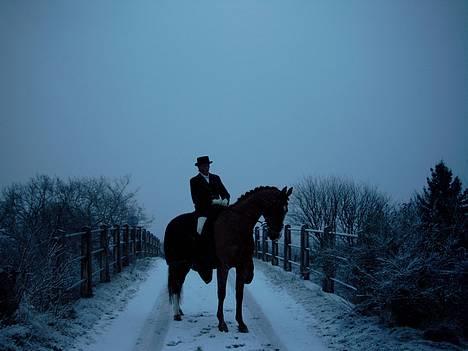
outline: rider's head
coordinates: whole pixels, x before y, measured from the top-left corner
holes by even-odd
[[[213,162],[211,161],[210,161],[208,156],[202,156],[197,158],[197,162],[195,164],[198,168],[199,172],[206,176],[209,174],[210,164]]]

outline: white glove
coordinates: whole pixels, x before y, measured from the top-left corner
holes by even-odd
[[[212,202],[213,205],[217,205],[226,206],[228,205],[228,200],[226,199],[213,199]]]

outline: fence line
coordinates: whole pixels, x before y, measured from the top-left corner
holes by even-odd
[[[149,256],[161,256],[161,247],[160,240],[147,230],[139,226],[130,226],[126,224],[122,226],[116,225],[102,225],[98,228],[92,229],[88,227],[82,228],[82,231],[74,233],[64,233],[55,237],[57,246],[61,248],[58,253],[56,258],[57,266],[64,264],[72,265],[79,261],[80,267],[80,279],[72,282],[69,286],[65,287],[63,291],[67,293],[80,286],[80,297],[93,297],[93,284],[98,282],[95,276],[99,274],[99,283],[100,282],[110,282],[111,278],[111,266],[113,275],[122,272],[123,267],[129,266],[131,263],[135,263],[138,258]],[[65,255],[75,247],[80,255],[68,257],[66,260]],[[80,238],[78,245],[74,245],[73,240]]]
[[[344,239],[351,240],[358,237],[356,234],[333,232],[330,227],[326,227],[322,230],[318,230],[309,228],[305,225],[298,227],[293,227],[289,224],[284,227],[283,241],[275,240],[271,240],[267,238],[267,230],[263,227],[255,227],[254,232],[254,257],[270,263],[274,266],[278,266],[282,261],[282,268],[286,271],[292,271],[292,266],[298,267],[301,278],[305,280],[310,280],[310,272],[314,273],[322,278],[322,290],[331,293],[335,293],[335,283],[357,292],[357,288],[336,278],[336,261],[346,259],[342,257],[328,254],[323,256],[323,272],[311,268],[310,263],[311,254],[310,241],[310,237],[318,240],[323,251],[331,251],[335,246],[337,237]],[[300,232],[300,245],[296,245],[292,243],[291,232]],[[299,261],[296,261],[292,255],[292,248],[299,250]],[[279,249],[280,244],[282,247],[282,255]]]

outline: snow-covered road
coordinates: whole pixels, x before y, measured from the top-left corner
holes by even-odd
[[[218,332],[216,313],[217,306],[216,283],[205,285],[195,272],[190,272],[185,282],[182,306],[185,315],[182,321],[173,321],[166,289],[167,267],[163,259],[155,259],[146,273],[147,279],[141,282],[138,287],[116,285],[110,288],[103,287],[96,297],[87,301],[99,300],[99,294],[104,295],[103,291],[107,288],[107,295],[121,296],[128,289],[134,291],[122,311],[108,311],[114,305],[104,300],[95,304],[101,308],[91,308],[86,311],[105,310],[101,305],[106,304],[107,310],[101,319],[89,332],[78,338],[69,350],[84,351],[100,351],[104,350],[121,351],[179,351],[192,350],[196,351],[223,350],[300,350],[395,351],[461,350],[454,345],[438,344],[422,340],[420,332],[409,328],[390,328],[380,325],[375,317],[366,317],[355,314],[351,305],[335,295],[323,293],[319,286],[261,261],[255,261],[255,276],[251,285],[246,286],[244,302],[244,320],[250,329],[248,334],[238,333],[235,318],[235,295],[233,287],[234,270],[231,270],[225,306],[225,318],[229,328],[229,333]],[[117,301],[127,301],[121,298]]]
[[[244,302],[244,319],[249,328],[249,333],[245,334],[237,332],[237,324],[234,317],[235,305],[235,297],[233,285],[234,270],[230,271],[229,287],[225,303],[225,318],[230,330],[227,334],[219,332],[217,328],[216,310],[217,306],[216,283],[205,285],[196,272],[190,272],[185,282],[182,306],[185,315],[182,321],[173,321],[166,290],[166,281],[167,267],[162,260],[152,267],[148,280],[141,285],[139,290],[122,313],[110,323],[95,327],[101,332],[93,337],[95,343],[81,345],[77,348],[90,351],[113,350],[129,351],[158,350],[200,350],[207,351],[236,349],[247,350],[294,350],[305,349],[321,351],[326,349],[317,337],[313,335],[297,314],[297,311],[291,311],[290,307],[295,304],[290,297],[271,288],[263,273],[257,269],[254,282],[246,288]]]

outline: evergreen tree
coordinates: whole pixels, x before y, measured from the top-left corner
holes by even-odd
[[[422,193],[417,196],[418,209],[421,221],[422,228],[425,236],[423,240],[426,248],[440,250],[464,246],[466,247],[466,238],[467,216],[468,190],[463,191],[461,180],[457,177],[453,178],[452,171],[445,165],[442,160],[431,171],[431,177],[427,179],[427,187],[424,188]]]

